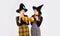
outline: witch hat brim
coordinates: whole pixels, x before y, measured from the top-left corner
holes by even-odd
[[[19,11],[24,10],[26,13],[27,9],[18,9],[15,11],[19,13]]]
[[[37,9],[37,7],[33,6],[33,9]]]

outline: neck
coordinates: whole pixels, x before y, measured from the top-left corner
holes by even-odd
[[[20,15],[23,16],[24,16],[24,14]]]
[[[24,14],[20,14],[21,17],[25,15]]]

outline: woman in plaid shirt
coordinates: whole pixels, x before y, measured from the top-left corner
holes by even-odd
[[[27,11],[27,10],[24,5],[25,4],[21,3],[19,9],[15,11],[21,15],[19,16],[17,16],[16,19],[17,26],[19,26],[19,36],[29,36],[29,32],[28,25],[29,25],[28,16],[23,14]]]

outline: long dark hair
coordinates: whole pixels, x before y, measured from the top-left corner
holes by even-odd
[[[42,14],[40,10],[38,13],[38,17],[39,19]]]

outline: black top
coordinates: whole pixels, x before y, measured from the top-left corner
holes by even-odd
[[[36,21],[37,26],[39,27],[41,25],[43,18],[44,17],[40,16],[40,21],[37,21],[34,17],[34,21]],[[33,22],[31,22],[31,26],[33,23]],[[34,16],[35,15],[32,16],[33,18]]]
[[[24,24],[27,25],[29,25],[29,21],[28,24],[22,20],[22,17],[21,19],[21,23],[18,22],[19,18],[19,16],[17,16],[16,19],[17,26],[20,26]],[[23,15],[27,17],[29,16],[25,15]]]

